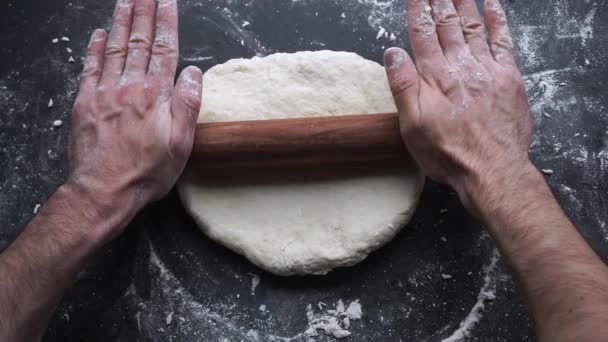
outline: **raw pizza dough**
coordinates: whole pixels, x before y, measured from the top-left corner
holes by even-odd
[[[355,167],[337,167],[303,168],[297,172],[293,170],[273,170],[255,175],[249,169],[223,179],[199,177],[192,171],[183,177],[179,185],[180,194],[186,207],[204,233],[266,270],[279,275],[308,274],[324,274],[337,267],[350,266],[366,258],[369,253],[386,243],[409,221],[415,209],[424,180],[416,166],[410,162],[399,165],[371,165]],[[211,122],[396,112],[383,67],[353,53],[325,51],[288,54],[280,53],[261,58],[231,60],[224,64],[215,66],[205,73],[200,122]]]

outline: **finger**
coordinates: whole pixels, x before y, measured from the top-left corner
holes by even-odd
[[[485,16],[488,27],[491,53],[496,61],[501,64],[514,64],[513,49],[513,43],[511,35],[509,31],[508,25],[505,13],[498,0],[485,0],[484,7]]]
[[[133,14],[133,0],[117,0],[113,18],[111,31],[110,31],[105,52],[104,64],[101,79],[101,83],[112,83],[118,80],[123,71],[127,53],[129,36],[131,31],[132,18]]]
[[[384,64],[388,80],[399,114],[400,123],[402,132],[405,139],[409,132],[417,127],[421,119],[421,115],[419,107],[419,79],[416,67],[407,53],[403,50],[399,48],[389,48],[384,55]]]
[[[182,71],[175,85],[175,90],[173,94],[171,105],[171,110],[173,121],[171,136],[171,143],[184,154],[189,155],[191,150],[197,121],[201,105],[202,83],[202,74],[201,70],[194,66],[190,66]]]
[[[468,53],[468,47],[465,41],[462,28],[460,23],[460,19],[452,0],[431,0],[433,17],[436,25],[438,38],[444,54],[447,60],[452,64],[456,64],[463,53]]]
[[[414,55],[420,69],[428,69],[427,71],[432,73],[436,70],[441,69],[447,69],[447,64],[436,33],[436,27],[431,15],[431,9],[428,0],[408,0],[408,6],[407,11],[410,41],[412,45]]]
[[[84,68],[81,77],[79,90],[79,94],[93,91],[96,88],[101,76],[104,62],[104,52],[106,48],[107,38],[107,33],[102,29],[96,29],[92,34],[88,46],[86,59],[84,64]]]
[[[482,60],[491,57],[490,51],[487,42],[487,38],[485,28],[477,7],[475,0],[454,0],[455,5],[461,19],[461,25],[465,40],[468,44],[472,55],[478,60]]]
[[[152,48],[152,54],[148,71],[148,77],[159,83],[161,87],[161,93],[167,94],[173,88],[174,80],[178,59],[178,20],[176,0],[160,0],[157,11],[156,26],[156,36]]]
[[[152,42],[154,38],[154,25],[156,5],[154,0],[135,0],[133,24],[130,37],[128,43],[128,54],[126,62],[124,74],[129,77],[143,76],[146,74],[150,57]]]

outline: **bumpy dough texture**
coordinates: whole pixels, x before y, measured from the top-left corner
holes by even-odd
[[[260,176],[245,175],[228,180],[206,179],[190,172],[180,181],[179,191],[185,205],[204,233],[268,271],[280,275],[307,274],[324,274],[337,267],[350,266],[366,258],[369,253],[389,241],[410,219],[415,209],[424,180],[414,163],[393,166],[329,167],[301,170],[297,172],[274,171]],[[203,103],[198,122],[210,122],[393,112],[396,111],[382,66],[352,53],[327,51],[276,54],[261,58],[232,60],[212,68],[204,76]]]

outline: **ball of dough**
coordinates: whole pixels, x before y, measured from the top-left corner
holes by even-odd
[[[326,166],[296,169],[277,169],[255,174],[250,169],[221,179],[197,176],[194,170],[187,171],[178,184],[180,195],[187,209],[204,233],[268,271],[278,275],[311,274],[324,274],[337,267],[350,266],[366,258],[369,253],[386,243],[409,221],[416,206],[425,179],[412,161],[393,165]],[[326,51],[288,53],[280,53],[261,58],[231,60],[210,69],[204,74],[202,106],[198,122],[216,122],[396,112],[383,67],[353,53]]]

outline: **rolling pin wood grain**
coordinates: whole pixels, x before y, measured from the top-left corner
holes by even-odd
[[[372,115],[355,115],[328,117],[249,121],[197,124],[193,148],[189,163],[196,168],[211,169],[302,165],[381,161],[403,159],[408,155],[401,138],[397,114],[374,114]]]

